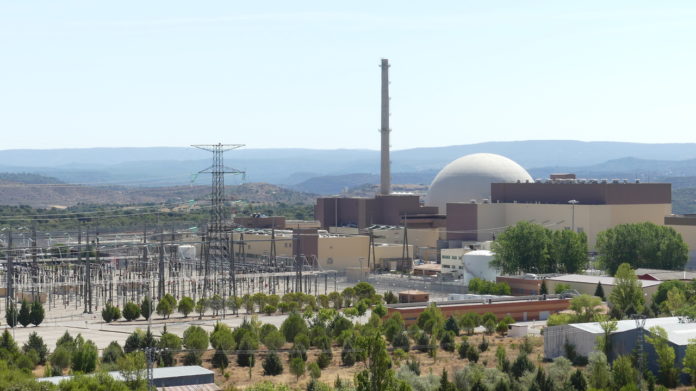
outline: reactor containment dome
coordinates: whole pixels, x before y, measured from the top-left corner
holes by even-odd
[[[500,155],[487,153],[478,153],[464,156],[453,161],[445,166],[437,175],[431,184],[425,198],[425,206],[438,206],[440,213],[446,213],[446,203],[469,202],[473,200],[480,202],[491,197],[491,183],[534,182],[528,172],[518,164],[512,160]]]

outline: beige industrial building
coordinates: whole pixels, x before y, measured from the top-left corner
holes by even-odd
[[[316,261],[319,267],[326,270],[335,270],[342,272],[349,268],[357,268],[372,269],[376,267],[389,268],[391,262],[401,259],[405,247],[400,244],[377,243],[372,248],[373,254],[369,256],[370,244],[368,235],[351,235],[335,234],[320,230],[277,230],[256,230],[238,230],[233,232],[234,249],[236,257],[267,258],[271,255],[275,246],[275,256],[288,258],[296,256],[306,256],[310,262]],[[410,244],[407,249],[411,255],[415,249]]]

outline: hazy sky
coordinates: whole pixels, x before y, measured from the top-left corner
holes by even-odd
[[[0,149],[111,146],[183,146],[199,143],[245,143],[248,147],[379,148],[379,58],[388,57],[392,64],[392,144],[395,149],[506,140],[537,139],[611,140],[645,142],[696,142],[696,4],[692,1],[413,1],[72,1],[0,1]]]

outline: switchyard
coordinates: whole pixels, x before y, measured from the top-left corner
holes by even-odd
[[[336,271],[321,269],[314,254],[302,253],[303,231],[298,229],[291,237],[276,238],[275,229],[265,238],[244,239],[245,229],[234,226],[228,216],[224,191],[224,177],[225,173],[244,174],[240,171],[226,168],[223,163],[223,153],[242,145],[213,144],[194,146],[213,152],[213,165],[200,173],[212,173],[210,218],[201,229],[178,227],[146,226],[137,231],[115,232],[108,225],[108,218],[74,216],[75,230],[55,232],[42,232],[24,227],[6,227],[0,235],[0,296],[4,296],[3,311],[23,300],[44,302],[48,319],[67,312],[54,309],[67,310],[71,313],[94,313],[108,303],[122,307],[129,301],[139,302],[147,298],[157,301],[169,293],[177,298],[188,296],[195,300],[202,298],[218,301],[224,315],[228,298],[259,293],[282,295],[288,293],[325,294],[336,289]],[[276,244],[292,241],[293,255],[276,256]],[[265,255],[247,256],[246,249],[252,243],[269,247]],[[32,226],[32,221],[23,220],[20,224]]]

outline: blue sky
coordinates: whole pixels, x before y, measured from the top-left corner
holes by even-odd
[[[696,2],[602,1],[441,1],[437,2],[375,1],[330,2],[326,1],[115,1],[1,1],[0,6],[0,149],[117,146],[183,146],[199,143],[245,143],[248,147],[379,148],[379,60],[384,56],[392,62],[392,146],[396,149],[507,140],[540,139],[610,140],[644,142],[693,142],[696,125],[696,22]]]

